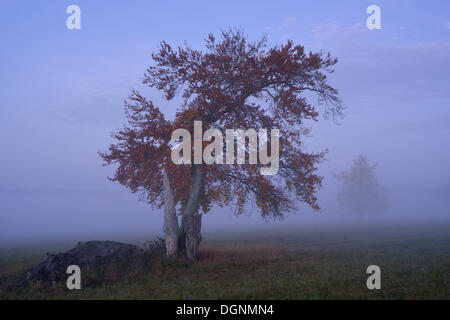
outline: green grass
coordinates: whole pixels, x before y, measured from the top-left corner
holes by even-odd
[[[38,251],[0,251],[0,299],[450,299],[450,226],[404,227],[367,226],[358,228],[325,228],[313,230],[299,229],[264,231],[241,234],[226,233],[211,235],[206,234],[199,255],[199,261],[192,263],[181,260],[168,260],[162,257],[151,260],[130,262],[128,269],[123,272],[113,265],[106,267],[101,274],[88,270],[82,270],[83,288],[78,291],[68,291],[62,283],[47,287],[36,282],[27,288],[17,288],[12,285],[23,276],[25,269],[41,260],[45,247]],[[382,290],[371,290],[366,289],[366,268],[373,264],[380,266]]]

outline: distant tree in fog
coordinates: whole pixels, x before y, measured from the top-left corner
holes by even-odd
[[[342,182],[342,186],[338,194],[337,199],[339,204],[346,212],[361,215],[384,212],[387,208],[387,200],[385,195],[381,189],[374,172],[377,165],[370,165],[366,155],[359,155],[355,160],[354,158],[350,171],[344,171],[341,173],[336,175],[336,178]]]

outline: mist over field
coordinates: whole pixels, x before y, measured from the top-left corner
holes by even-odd
[[[365,23],[368,1],[324,2],[316,3],[289,1],[283,7],[275,1],[252,4],[236,1],[217,3],[180,3],[175,11],[170,4],[139,1],[115,4],[105,1],[80,1],[76,3],[83,9],[82,30],[67,30],[65,25],[67,1],[30,3],[23,1],[5,2],[0,5],[0,37],[2,41],[0,53],[0,222],[0,247],[4,248],[48,242],[89,240],[146,239],[162,234],[163,210],[154,210],[124,187],[107,180],[115,168],[103,166],[97,151],[105,151],[112,142],[111,133],[124,124],[123,102],[134,87],[142,91],[172,120],[181,98],[166,102],[156,90],[147,89],[139,82],[151,62],[151,54],[162,40],[174,45],[182,45],[185,40],[195,48],[203,48],[202,40],[211,32],[216,33],[231,26],[241,27],[250,39],[257,40],[266,32],[270,44],[283,43],[289,38],[311,50],[323,50],[340,59],[329,81],[339,92],[346,106],[343,119],[332,119],[311,123],[311,136],[305,139],[307,150],[318,152],[327,149],[327,160],[319,163],[319,172],[324,178],[323,188],[317,193],[321,209],[318,213],[300,202],[297,210],[276,221],[264,221],[251,203],[243,216],[234,216],[231,208],[213,208],[203,219],[204,239],[218,231],[246,232],[250,230],[292,230],[298,227],[299,232],[351,226],[355,230],[363,230],[371,225],[380,227],[433,225],[437,229],[450,224],[450,97],[448,78],[450,71],[450,2],[437,0],[431,4],[424,1],[379,1],[383,14],[383,29],[368,30]],[[341,184],[334,175],[350,168],[353,159],[364,153],[371,164],[376,164],[375,176],[387,199],[388,207],[383,213],[360,216],[348,214],[338,205],[337,197]]]
[[[111,191],[50,190],[46,191],[24,191],[2,192],[2,212],[9,212],[12,216],[2,218],[1,247],[11,247],[57,242],[61,240],[73,242],[89,240],[146,240],[162,234],[163,219],[161,210],[153,211],[144,203],[136,201],[137,197],[129,195],[127,191]],[[246,233],[250,231],[287,231],[297,228],[299,233],[311,230],[338,230],[349,227],[357,232],[371,226],[375,228],[389,228],[389,226],[434,226],[438,228],[443,225],[450,225],[448,191],[443,188],[429,189],[410,189],[406,188],[389,190],[389,210],[378,215],[366,215],[362,219],[357,216],[343,213],[337,205],[334,197],[326,198],[325,190],[321,199],[322,211],[316,212],[304,205],[299,205],[299,211],[288,215],[282,220],[263,220],[255,209],[250,208],[243,216],[235,216],[229,208],[215,208],[211,213],[204,216],[203,225],[205,237],[218,231]]]

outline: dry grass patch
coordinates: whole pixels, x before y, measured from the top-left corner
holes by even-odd
[[[244,264],[248,263],[265,262],[278,261],[282,259],[284,255],[288,250],[287,248],[281,246],[269,245],[249,245],[242,247],[209,248],[200,248],[198,252],[198,264],[226,264],[233,263],[238,264],[242,263]]]

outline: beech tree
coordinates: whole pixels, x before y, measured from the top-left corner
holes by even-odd
[[[333,72],[332,68],[338,61],[327,52],[306,52],[303,46],[288,41],[284,44],[268,47],[266,38],[249,43],[241,30],[223,31],[219,41],[211,34],[205,40],[205,51],[194,50],[187,45],[175,49],[163,40],[157,52],[151,54],[154,62],[145,72],[143,84],[161,91],[167,100],[172,100],[177,94],[181,95],[183,103],[179,106],[174,120],[168,120],[160,109],[138,91],[133,90],[124,107],[129,122],[113,136],[116,141],[110,146],[108,151],[100,153],[106,165],[117,165],[112,181],[116,181],[138,194],[153,207],[160,207],[165,203],[165,219],[164,226],[168,256],[175,256],[184,253],[188,259],[195,259],[201,239],[201,217],[215,206],[233,206],[235,214],[241,214],[249,201],[254,200],[263,218],[277,218],[294,209],[296,201],[305,202],[315,209],[319,208],[315,194],[323,179],[317,173],[317,164],[324,158],[325,152],[312,153],[303,150],[303,140],[310,130],[304,125],[307,120],[317,121],[320,113],[309,101],[308,92],[318,96],[317,105],[322,104],[324,117],[341,115],[342,104],[337,91],[328,84],[327,74]],[[195,120],[202,121],[204,130],[214,128],[221,130],[230,129],[279,129],[279,172],[272,177],[259,174],[260,164],[250,164],[248,159],[241,165],[212,165],[188,163],[175,165],[171,160],[171,134],[175,129],[184,128],[192,134]],[[181,216],[180,225],[177,216]]]
[[[385,211],[387,208],[387,200],[385,195],[382,191],[375,175],[375,171],[376,165],[370,165],[366,155],[359,155],[356,159],[354,159],[350,171],[344,171],[336,176],[342,183],[341,189],[338,194],[338,201],[341,207],[349,213],[358,214],[361,218],[364,214],[371,213],[379,213]]]

